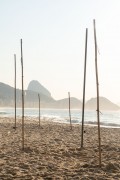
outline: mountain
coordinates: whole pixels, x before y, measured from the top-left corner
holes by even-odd
[[[67,109],[69,108],[69,99],[67,98],[59,100],[58,100],[52,104],[51,105],[53,108],[64,109],[68,108]],[[71,108],[72,109],[81,109],[82,105],[81,101],[76,98],[72,97],[70,99],[71,104],[70,102]]]
[[[42,94],[46,96],[51,97],[51,93],[43,86],[37,81],[36,80],[32,80],[29,84],[27,90],[36,92]]]
[[[2,83],[0,83],[0,106],[13,106],[14,102],[14,88],[6,84]],[[16,94],[17,98],[16,97],[18,104],[21,100],[21,90],[17,90]]]
[[[2,83],[0,83],[0,106],[2,107],[6,106],[13,107],[14,105],[14,88],[6,84]],[[33,91],[27,90],[24,91],[25,107],[37,107],[38,105],[38,93]],[[44,107],[46,107],[47,104],[52,103],[55,101],[50,95],[49,97],[41,93],[40,92],[41,104]],[[22,103],[22,91],[19,89],[16,90],[16,95],[17,107],[20,107]]]
[[[34,107],[38,107],[38,93],[40,94],[41,104],[41,108],[53,108],[64,109],[68,109],[69,102],[68,98],[63,99],[59,100],[54,100],[56,99],[52,98],[51,93],[43,86],[37,81],[31,81],[28,86],[28,89],[24,91],[25,107],[29,107],[33,108]],[[1,82],[0,85],[0,107],[14,107],[14,88],[8,85]],[[119,106],[113,103],[106,98],[104,97],[100,97],[100,110],[119,110],[120,108]],[[92,98],[86,102],[85,108],[89,110],[96,110],[97,106],[97,100],[96,98]],[[82,107],[82,102],[76,98],[72,97],[71,98],[71,109],[81,109]],[[22,101],[22,91],[19,89],[16,90],[17,107],[21,107]],[[35,86],[35,90],[34,88]]]
[[[34,107],[38,107],[38,93],[40,94],[41,104],[41,108],[53,108],[68,109],[68,105],[69,103],[68,98],[60,100],[56,101],[58,100],[53,99],[50,92],[37,81],[31,81],[28,86],[28,89],[26,90],[24,90],[24,97],[25,107],[29,107],[33,108]],[[2,83],[0,83],[0,107],[14,107],[14,88],[6,84]],[[71,97],[71,108],[81,108],[81,101],[75,98]],[[21,107],[22,101],[22,91],[19,89],[16,90],[17,107]],[[34,89],[35,86],[35,91]]]
[[[100,110],[119,110],[120,108],[119,106],[111,102],[111,101],[104,97],[100,97]],[[86,102],[85,108],[91,110],[96,110],[97,106],[97,98],[92,98]]]
[[[27,90],[28,90],[32,93],[33,92],[39,93],[41,96],[41,94],[49,98],[49,102],[46,102],[48,103],[43,105],[46,106],[48,108],[53,108],[64,109],[68,108],[69,101],[68,98],[63,99],[61,100],[57,100],[57,101],[53,99],[50,92],[42,85],[37,81],[36,80],[32,80],[29,84]],[[77,98],[71,97],[71,108],[80,108],[82,107],[82,103]],[[33,95],[30,95],[31,98],[33,98]],[[52,97],[52,101],[51,99]]]

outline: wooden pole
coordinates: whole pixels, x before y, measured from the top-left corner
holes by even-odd
[[[16,54],[14,54],[14,60],[15,74],[15,80],[14,81],[15,85],[14,89],[14,93],[15,107],[15,127],[14,127],[16,130]]]
[[[95,20],[93,20],[94,32],[94,37],[95,51],[95,62],[96,76],[96,83],[97,97],[97,114],[98,128],[98,134],[99,148],[99,165],[101,168],[101,144],[100,129],[100,122],[99,111],[100,113],[99,108],[99,87],[98,76],[98,72],[97,57],[97,46],[96,31]]]
[[[86,27],[86,31],[85,44],[85,56],[84,69],[84,75],[83,88],[83,97],[82,110],[82,125],[81,129],[82,127],[81,132],[81,149],[83,146],[83,141],[84,127],[84,116],[85,102],[85,91],[86,77],[86,68],[87,54],[87,44],[88,34],[88,30]]]
[[[23,57],[22,44],[22,38],[21,40],[21,61],[22,75],[22,150],[24,150],[24,90],[23,77]]]
[[[70,97],[70,92],[68,92],[69,104],[69,112],[70,124],[70,128],[72,131],[72,127],[71,116],[71,109],[70,111],[71,107],[70,104],[71,106]]]
[[[40,126],[40,95],[38,94],[39,106],[39,128]]]

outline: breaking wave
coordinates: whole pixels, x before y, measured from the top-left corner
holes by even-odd
[[[45,120],[50,121],[61,123],[70,123],[69,114],[68,110],[58,109],[41,109],[41,119]],[[100,115],[100,125],[106,127],[111,127],[120,128],[120,111],[112,112],[113,111],[109,112],[102,112],[102,115]],[[95,126],[97,125],[97,116],[96,111],[86,111],[85,114],[84,120],[84,124]],[[73,124],[81,124],[82,117],[82,113],[81,110],[71,110],[71,119]],[[25,108],[24,115],[30,119],[38,118],[39,114],[38,109],[36,108]],[[1,108],[0,111],[0,117],[14,117],[14,108]],[[20,117],[22,116],[22,112],[21,108],[17,108],[17,116]]]

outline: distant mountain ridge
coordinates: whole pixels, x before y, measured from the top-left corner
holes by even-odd
[[[43,86],[37,81],[34,80],[30,82],[28,86],[28,89],[24,91],[25,95],[25,107],[29,107],[33,108],[34,107],[38,107],[38,93],[40,94],[41,102],[41,108],[51,108],[64,109],[68,109],[69,100],[66,98],[60,100],[56,100],[52,97],[50,92]],[[8,85],[1,82],[0,83],[0,107],[14,107],[14,88]],[[106,98],[102,97],[100,97],[100,110],[119,110],[120,108],[119,106],[113,103]],[[92,98],[86,102],[85,106],[85,110],[96,110],[97,106],[97,102],[96,98]],[[71,97],[71,109],[82,109],[82,102],[78,99],[74,97]],[[17,103],[17,107],[21,107],[22,95],[22,91],[19,89],[16,90]],[[34,87],[35,85],[35,89]]]
[[[28,88],[29,89],[25,90],[24,89],[25,107],[38,107],[38,93],[40,94],[41,104],[41,108],[53,108],[68,109],[68,98],[63,99],[58,101],[53,98],[52,97],[50,92],[43,86],[37,81],[31,81],[28,86]],[[0,83],[0,107],[14,107],[14,88],[6,84],[2,83]],[[82,104],[81,101],[76,98],[71,98],[71,108],[81,108]],[[22,95],[22,91],[19,89],[16,90],[17,107],[21,107]],[[35,89],[34,91],[34,87],[35,85]]]
[[[54,108],[62,109],[66,109],[67,108],[68,110],[69,99],[67,98],[63,98],[65,99],[57,100],[54,104],[53,103],[51,107]],[[70,99],[71,105],[71,109],[81,109],[82,108],[82,104],[81,101],[74,97],[71,97]]]
[[[120,108],[119,106],[111,102],[111,101],[104,97],[100,97],[99,99],[100,103],[100,110],[119,110]],[[86,102],[85,108],[91,110],[95,110],[97,107],[97,98],[92,98]]]
[[[10,107],[14,106],[14,88],[6,84],[2,83],[0,83],[0,106],[4,107],[5,106],[10,106]],[[36,107],[38,103],[38,93],[33,91],[25,90],[24,92],[25,106],[30,107]],[[43,106],[48,103],[54,102],[55,100],[51,97],[49,97],[41,93],[40,92],[41,101]],[[16,99],[18,108],[20,105],[21,107],[22,95],[22,91],[20,89],[16,89]]]

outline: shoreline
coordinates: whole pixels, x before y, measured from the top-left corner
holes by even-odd
[[[68,122],[63,121],[59,120],[54,120],[52,119],[56,119],[58,118],[50,117],[52,118],[45,116],[41,116],[41,121],[51,122],[61,124],[65,124],[69,125],[70,123],[68,119]],[[100,121],[101,125],[100,123],[100,128],[105,128],[120,129],[120,125],[119,124],[115,124],[111,123],[106,123],[108,125],[102,125],[104,124],[103,122],[101,123]],[[24,117],[28,122],[28,120],[33,121],[39,121],[38,119],[39,117],[32,115],[34,116],[31,116],[27,115],[29,116],[24,116]],[[87,126],[94,126],[92,127],[96,126],[95,127],[99,126],[97,124],[97,122],[86,122],[88,121],[84,122],[84,125]],[[0,119],[7,119],[11,118],[9,119],[14,119],[14,116],[0,116]],[[76,121],[72,119],[71,122],[72,120],[72,125],[77,125],[81,126],[81,122],[79,123],[80,122],[75,123],[74,121]],[[17,120],[18,118],[20,122],[20,118],[22,121],[22,116],[18,116],[20,115],[16,116]],[[112,124],[113,125],[109,125],[111,124]]]
[[[45,118],[46,120],[51,121],[62,123],[70,124],[69,123],[69,117],[68,110],[53,110],[41,109],[41,119]],[[120,120],[119,122],[120,113],[118,112],[101,112],[104,114],[100,115],[100,125],[101,127],[110,128],[120,128]],[[97,125],[97,120],[96,111],[86,111],[85,115],[85,119],[84,122],[86,125],[95,126]],[[72,110],[71,112],[71,116],[72,124],[79,124],[81,123],[82,113],[81,111],[76,110]],[[26,109],[24,115],[28,118],[38,118],[39,113],[38,111],[38,107],[36,110],[36,108],[34,109]],[[1,111],[0,116],[3,117],[9,117],[14,118],[14,108],[10,109],[3,109],[4,112],[2,113]],[[21,117],[22,119],[22,113],[21,109],[17,109],[17,118]]]
[[[84,147],[82,150],[80,147],[81,137],[80,139],[81,131],[81,126],[74,124],[73,126],[73,130],[70,130],[69,124],[62,124],[60,123],[41,120],[41,129],[38,125],[39,123],[37,118],[32,120],[25,116],[25,148],[23,152],[21,149],[21,135],[22,131],[21,126],[21,118],[17,118],[17,130],[13,129],[14,123],[14,118],[0,118],[0,139],[1,143],[0,148],[0,178],[3,179],[30,179],[76,179],[120,179],[120,129],[112,128],[105,128],[101,127],[101,138],[102,160],[102,165],[101,169],[98,165],[98,144],[97,127],[93,126],[85,126],[84,141]]]

